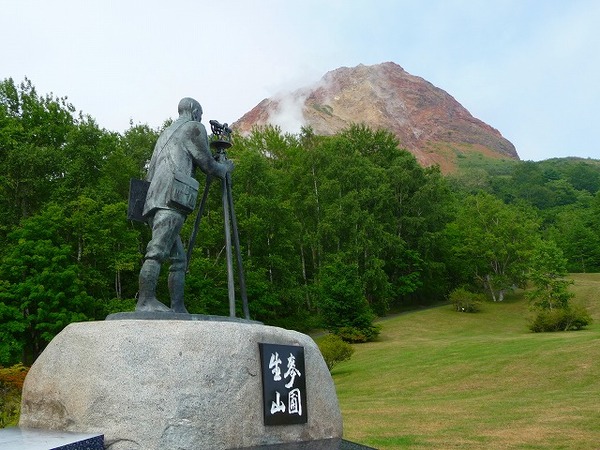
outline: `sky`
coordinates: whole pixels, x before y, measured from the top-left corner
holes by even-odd
[[[0,0],[0,81],[10,77],[17,83],[29,78],[40,95],[66,96],[76,109],[94,118],[100,127],[119,132],[141,123],[158,129],[166,119],[177,117],[177,104],[182,97],[194,97],[203,105],[205,125],[211,119],[231,124],[265,98],[317,82],[326,72],[340,68],[394,61],[411,74],[423,78],[450,94],[476,117],[495,128],[514,144],[522,160],[539,160],[570,156],[600,159],[600,143],[598,139],[600,92],[600,1],[592,0],[123,0]]]

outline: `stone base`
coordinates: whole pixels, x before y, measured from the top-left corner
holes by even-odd
[[[104,450],[104,441],[102,435],[97,435],[28,429],[24,429],[17,427],[10,427],[12,428],[0,429],[0,449],[10,450]]]
[[[258,324],[262,325],[262,322],[234,317],[210,315],[194,314],[157,311],[145,312],[147,311],[134,311],[132,312],[122,312],[111,314],[106,317],[106,320],[174,320],[197,321],[207,321],[230,322],[249,324]]]
[[[112,450],[130,450],[227,449],[320,441],[340,441],[342,434],[342,419],[332,379],[317,346],[311,338],[303,334],[274,327],[246,323],[190,320],[111,320],[70,324],[53,340],[31,368],[25,380],[20,423],[21,427],[104,434],[106,448]],[[304,346],[308,424],[268,426],[263,425],[262,388],[259,343]]]
[[[285,444],[248,447],[239,450],[377,450],[377,449],[341,439],[329,439],[324,440]]]

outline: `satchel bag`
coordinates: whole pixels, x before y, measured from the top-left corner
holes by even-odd
[[[193,177],[177,171],[173,175],[173,179],[171,185],[168,206],[177,210],[185,214],[189,214],[194,210],[196,203],[199,187],[199,182]]]

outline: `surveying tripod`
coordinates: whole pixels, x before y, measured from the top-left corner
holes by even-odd
[[[243,268],[236,215],[234,208],[231,183],[231,174],[227,173],[222,182],[222,197],[227,267],[228,293],[230,317],[236,317],[234,280],[232,242],[232,230],[233,232],[233,243],[235,247],[239,282],[242,301],[243,313],[246,320],[250,320],[244,272]],[[214,158],[219,162],[227,160],[226,149],[231,147],[231,130],[226,123],[222,124],[214,120],[209,120],[213,137],[209,146],[216,151]],[[190,239],[187,252],[187,260],[188,270],[201,219],[205,209],[212,177],[207,174],[205,187]]]

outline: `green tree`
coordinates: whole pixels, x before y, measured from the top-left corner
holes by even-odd
[[[158,137],[158,131],[150,128],[146,125],[135,125],[126,130],[123,135],[116,135],[112,133],[101,139],[103,145],[111,147],[105,151],[106,155],[100,168],[99,188],[106,201],[115,202],[126,200],[128,196],[130,178],[143,179],[146,173],[146,168]]]
[[[133,298],[137,291],[137,276],[139,272],[141,257],[141,234],[138,228],[126,220],[126,202],[107,203],[95,200],[83,195],[65,205],[65,229],[68,233],[67,238],[72,247],[79,270],[79,277],[86,287],[86,291],[96,299],[106,302],[112,299]]]
[[[14,302],[12,295],[9,294],[13,285],[7,281],[2,280],[0,283],[0,323],[2,323],[2,327],[0,327],[0,365],[9,365],[21,360],[23,349],[23,344],[22,337],[27,327],[26,321],[24,319],[19,305]]]
[[[293,214],[293,209],[282,188],[282,179],[285,174],[272,159],[261,154],[256,148],[239,146],[234,155],[236,166],[234,196],[240,231],[240,236],[249,268],[254,268],[254,280],[263,279],[264,286],[254,298],[253,307],[258,316],[273,323],[277,323],[282,317],[289,316],[298,318],[306,309],[301,289],[301,260],[299,256],[298,245],[299,226]]]
[[[547,235],[559,246],[567,260],[567,271],[572,272],[596,272],[600,270],[600,242],[598,238],[600,231],[600,220],[597,215],[600,211],[590,205],[580,203],[561,208],[553,213],[552,222],[548,227]]]
[[[591,321],[591,317],[585,308],[577,305],[572,305],[570,301],[575,295],[567,289],[574,282],[566,278],[567,274],[567,262],[559,248],[551,241],[541,241],[536,248],[531,262],[529,278],[533,286],[526,294],[529,299],[536,314],[530,324],[530,329],[535,332],[578,330],[588,325]]]
[[[39,214],[25,220],[21,226],[8,235],[8,245],[4,250],[0,264],[0,276],[4,281],[0,286],[0,312],[9,314],[6,331],[9,343],[16,341],[23,353],[23,362],[30,365],[55,335],[71,322],[88,320],[95,317],[96,303],[85,291],[83,284],[79,277],[79,269],[73,257],[72,249],[64,240],[64,225],[66,221],[62,209],[55,205],[50,205]],[[1,364],[14,363],[14,344],[8,352],[9,361],[0,361]]]
[[[378,327],[373,324],[374,316],[364,295],[362,283],[356,265],[343,262],[339,257],[333,257],[332,261],[323,266],[319,277],[320,295],[318,304],[325,328],[346,340],[353,342],[363,342],[375,339],[379,333]]]
[[[54,98],[51,94],[43,97],[38,95],[30,80],[26,79],[18,87],[11,78],[0,82],[0,143],[2,150],[0,154],[0,165],[2,169],[0,180],[0,222],[4,227],[5,234],[22,219],[37,213],[50,198],[56,185],[60,183],[63,173],[63,162],[61,158],[61,150],[75,126],[74,107],[68,103],[66,98]]]
[[[579,330],[591,323],[592,319],[587,310],[582,306],[570,304],[574,294],[567,289],[574,282],[566,278],[567,274],[567,260],[563,257],[562,253],[553,241],[542,241],[537,245],[532,259],[529,278],[533,286],[526,294],[532,305],[535,315],[530,324],[529,328],[534,332]]]
[[[411,154],[399,148],[398,140],[390,133],[356,125],[332,137],[314,136],[310,130],[305,130],[300,137],[301,150],[293,152],[288,159],[291,176],[286,190],[291,192],[292,204],[302,231],[300,248],[305,284],[316,278],[325,260],[332,255],[341,254],[346,261],[351,261],[358,266],[364,288],[364,294],[372,308],[379,314],[385,314],[391,305],[416,292],[423,286],[440,286],[443,293],[446,271],[436,246],[448,217],[449,191],[438,169],[422,169]]]
[[[477,281],[490,295],[494,301],[502,301],[506,291],[524,284],[528,264],[533,250],[539,238],[539,226],[533,210],[506,204],[489,194],[480,193],[467,197],[458,212],[456,221],[449,225],[447,231],[453,254],[453,267],[457,268],[457,279],[466,282]]]
[[[303,319],[297,320],[307,313],[300,285],[300,261],[296,247],[299,231],[289,203],[280,186],[285,173],[280,173],[273,155],[283,153],[280,148],[265,150],[264,146],[287,146],[287,140],[276,139],[280,135],[267,132],[262,133],[256,132],[247,139],[237,135],[229,154],[236,166],[233,176],[233,192],[246,280],[250,311],[253,318],[278,325],[288,324],[292,328],[303,328]],[[191,296],[192,309],[196,307],[204,312],[221,313],[224,305],[213,293],[220,292],[226,297],[225,271],[222,204],[220,183],[216,181],[211,184],[211,193],[206,214],[202,219],[199,238],[192,260],[192,267],[188,279],[193,289],[187,289]],[[191,222],[185,226],[184,235],[191,234]]]
[[[116,200],[106,193],[104,187],[99,182],[104,172],[103,168],[110,156],[116,149],[118,140],[117,136],[99,128],[93,119],[87,116],[82,116],[75,124],[67,135],[64,144],[54,152],[57,156],[60,167],[60,175],[52,192],[52,200],[63,203],[71,201],[82,195],[94,198],[99,198],[104,195],[109,200]],[[111,175],[116,178],[123,174],[128,174],[128,166],[127,161],[124,157],[118,170]]]
[[[527,295],[534,307],[543,310],[564,309],[569,308],[569,300],[575,295],[568,290],[568,286],[572,285],[573,281],[565,278],[568,274],[566,269],[567,261],[560,250],[553,241],[540,241],[537,245],[531,259],[529,273],[528,277],[533,286]]]

